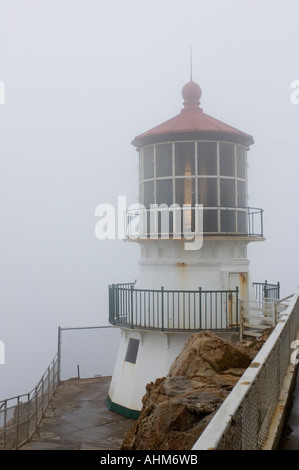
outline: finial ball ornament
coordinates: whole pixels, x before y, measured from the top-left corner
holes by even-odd
[[[184,99],[184,103],[185,107],[193,106],[197,106],[199,105],[199,101],[201,97],[202,91],[199,85],[191,80],[183,87],[182,91],[182,95]]]

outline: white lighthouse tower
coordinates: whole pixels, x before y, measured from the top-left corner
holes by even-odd
[[[238,300],[251,298],[251,286],[247,248],[249,241],[263,240],[262,209],[248,208],[247,173],[247,152],[254,139],[247,134],[205,114],[200,106],[201,87],[191,80],[182,89],[184,104],[179,114],[154,128],[136,137],[132,142],[139,154],[139,194],[140,210],[128,211],[128,221],[139,216],[139,234],[126,233],[128,238],[140,244],[141,250],[138,280],[134,283],[109,286],[109,321],[121,330],[121,342],[106,402],[110,408],[131,417],[137,417],[141,409],[146,384],[166,375],[170,366],[190,336],[197,331],[208,329],[220,334],[233,334],[239,330]],[[167,234],[162,221],[166,212],[168,217]],[[204,221],[201,228],[198,219]]]

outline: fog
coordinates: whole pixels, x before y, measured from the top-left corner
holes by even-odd
[[[0,364],[0,399],[32,390],[57,351],[57,327],[108,325],[108,284],[119,282],[129,282],[137,277],[139,245],[121,240],[99,240],[95,235],[95,208],[102,203],[117,205],[118,195],[126,196],[128,205],[137,201],[138,193],[137,153],[131,143],[135,136],[178,114],[182,107],[181,89],[190,79],[190,45],[192,49],[192,77],[202,88],[201,106],[204,112],[253,136],[255,142],[249,153],[249,206],[264,208],[264,229],[266,241],[249,245],[251,277],[255,281],[281,282],[283,296],[291,293],[299,286],[298,263],[298,235],[299,105],[291,102],[291,82],[299,79],[298,47],[299,39],[298,17],[299,5],[298,0],[209,0],[126,0],[18,0],[0,0],[0,81],[5,85],[5,104],[0,104],[0,203],[1,207],[0,340],[5,344],[5,364]],[[113,362],[113,354],[105,351],[100,361]]]

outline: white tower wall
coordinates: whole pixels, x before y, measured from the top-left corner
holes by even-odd
[[[249,261],[247,257],[247,240],[227,238],[223,240],[217,239],[204,239],[202,247],[198,250],[185,250],[184,241],[165,240],[147,241],[139,242],[141,246],[141,258],[139,262],[139,270],[136,288],[145,289],[159,289],[162,285],[165,289],[186,290],[196,290],[200,287],[204,290],[225,290],[239,288],[241,297],[248,298],[249,292],[248,278],[249,274]]]
[[[171,365],[180,352],[191,334],[189,333],[166,333],[151,331],[139,331],[122,329],[121,341],[119,351],[115,365],[108,395],[108,405],[112,409],[130,417],[137,417],[142,407],[142,398],[146,392],[146,385],[160,377],[164,377],[168,372]],[[135,363],[126,361],[126,353],[130,339],[135,339],[139,341],[137,358]]]

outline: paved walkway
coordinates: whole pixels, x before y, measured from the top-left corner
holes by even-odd
[[[45,414],[36,432],[28,443],[22,446],[19,450],[119,450],[124,437],[134,421],[111,411],[107,408],[105,401],[111,377],[102,377],[89,379],[72,379],[62,382],[58,387]]]
[[[299,450],[299,370],[298,368],[296,379],[295,386],[293,394],[293,400],[289,416],[284,430],[283,437],[280,444],[279,448],[282,450]]]
[[[72,379],[62,382],[57,389],[45,414],[37,430],[29,442],[22,446],[19,450],[119,450],[122,442],[127,432],[133,424],[134,420],[126,418],[109,410],[105,403],[111,377],[101,377],[89,379]],[[299,450],[299,370],[298,370],[290,415],[286,424],[284,436],[279,446],[280,450]]]

